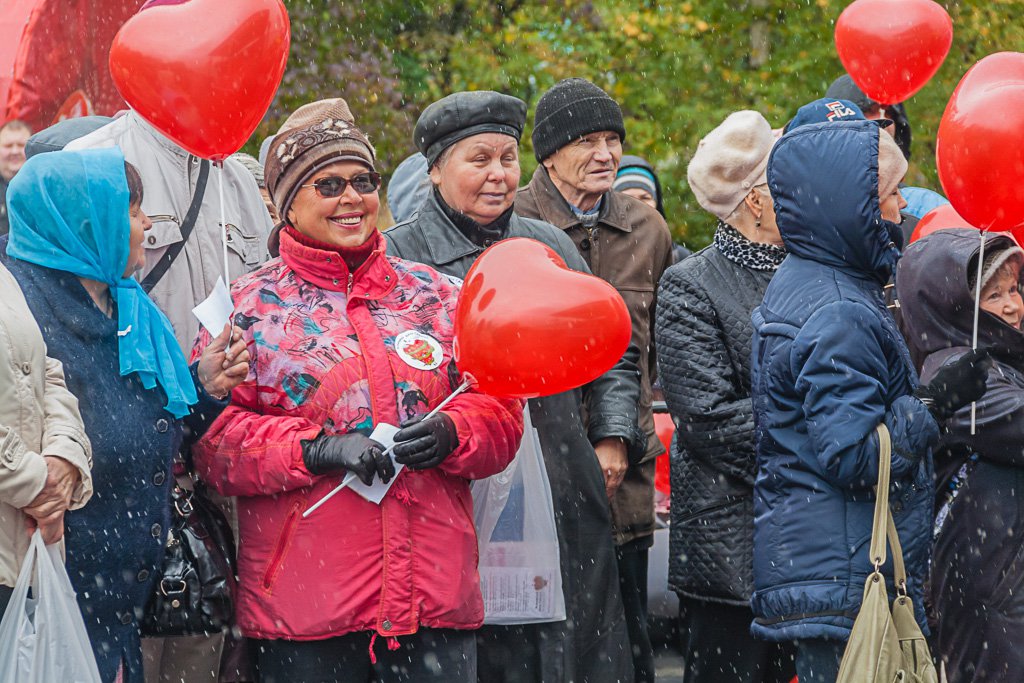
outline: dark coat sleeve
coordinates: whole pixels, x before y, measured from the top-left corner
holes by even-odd
[[[1024,467],[1024,388],[1012,380],[999,364],[995,363],[988,373],[986,394],[976,403],[976,425],[975,434],[971,434],[971,409],[969,405],[960,410],[944,424],[947,433],[943,441],[950,444],[963,445],[986,460],[999,464]],[[939,367],[952,363],[965,353],[967,348],[947,356],[933,371],[926,365],[921,381],[929,381]]]
[[[861,303],[842,301],[827,305],[812,315],[795,339],[791,359],[796,379],[795,389],[803,398],[803,411],[808,433],[823,476],[839,487],[850,489],[867,489],[877,484],[879,444],[875,430],[878,423],[885,422],[892,438],[892,474],[898,478],[912,475],[920,459],[938,439],[938,426],[923,403],[911,395],[899,396],[888,405],[883,382],[890,372],[884,350],[882,324],[874,311]]]
[[[584,405],[586,410],[588,439],[593,445],[605,438],[621,438],[626,440],[629,462],[638,462],[644,457],[647,447],[647,435],[638,427],[638,408],[641,394],[640,349],[631,342],[622,358],[608,371],[582,388]],[[553,229],[554,247],[570,269],[589,274],[590,270],[572,242],[563,232]]]
[[[655,337],[659,352],[660,378],[670,412],[677,423],[676,439],[681,451],[711,467],[753,485],[756,467],[754,448],[753,410],[748,387],[743,387],[725,351],[728,345],[726,335],[704,290],[690,279],[690,275],[677,267],[667,271],[660,284],[655,329]]]

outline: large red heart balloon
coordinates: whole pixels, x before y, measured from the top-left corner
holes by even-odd
[[[481,391],[495,396],[530,398],[560,393],[583,385],[599,377],[619,361],[628,346],[632,331],[629,313],[621,296],[610,284],[594,276],[570,270],[554,251],[538,241],[522,238],[504,240],[484,251],[466,275],[456,312],[454,354],[460,370],[475,381]]]
[[[1009,231],[1024,224],[1024,146],[1021,135],[1024,130],[1024,53],[1004,52],[987,56],[974,65],[964,76],[951,97],[941,120],[937,135],[936,158],[940,180],[946,195],[958,213],[972,225],[984,230]]]
[[[835,27],[835,41],[840,60],[854,81],[868,97],[884,105],[900,104],[920,90],[937,71],[948,53],[952,42],[952,20],[944,8],[931,0],[856,0],[841,13]]]
[[[142,116],[175,143],[199,157],[220,161],[240,149],[260,122],[269,107],[284,74],[290,43],[290,23],[282,0],[180,0],[176,3],[153,2],[126,22],[115,37],[110,53],[110,69],[114,82],[124,99]]]
[[[936,231],[954,228],[970,228],[974,227],[955,210],[951,204],[942,204],[924,214],[915,227],[910,238],[911,243]]]

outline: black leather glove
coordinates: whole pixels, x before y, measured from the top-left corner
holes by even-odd
[[[928,408],[937,421],[943,422],[951,417],[962,407],[980,399],[985,394],[987,374],[992,365],[992,360],[987,349],[970,350],[954,362],[939,369],[929,385],[919,387],[915,394]]]
[[[447,414],[441,412],[429,419],[403,424],[403,428],[394,436],[396,443],[394,449],[395,461],[416,470],[435,467],[442,463],[459,445],[456,424]]]
[[[355,473],[364,484],[371,485],[375,473],[383,483],[388,483],[395,473],[394,465],[389,456],[385,455],[382,445],[357,432],[338,435],[322,434],[314,439],[301,441],[303,461],[309,472],[315,475],[327,474],[345,470]]]

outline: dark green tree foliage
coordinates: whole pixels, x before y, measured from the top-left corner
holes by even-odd
[[[421,109],[440,96],[462,89],[494,89],[524,98],[532,110],[540,93],[562,78],[581,75],[600,85],[621,103],[627,118],[627,152],[646,156],[658,168],[666,194],[666,209],[676,237],[697,248],[708,242],[715,222],[698,207],[686,184],[686,166],[698,140],[734,110],[749,108],[762,112],[775,127],[782,127],[800,105],[823,95],[830,82],[843,72],[832,41],[835,20],[847,3],[837,0],[677,0],[379,0],[370,4],[321,0],[286,0],[293,26],[292,54],[281,90],[258,136],[270,135],[299,104],[338,95],[347,99],[359,124],[373,139],[385,175],[414,150],[410,132]],[[954,43],[949,57],[935,78],[906,105],[915,135],[909,183],[939,189],[934,160],[935,134],[948,97],[967,68],[984,55],[1003,50],[1024,51],[1024,0],[964,0],[942,3],[954,18]],[[528,126],[522,147],[524,179],[535,169]]]

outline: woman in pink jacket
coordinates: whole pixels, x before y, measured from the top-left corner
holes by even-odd
[[[240,530],[238,624],[245,635],[258,640],[262,681],[365,681],[373,669],[380,681],[476,681],[476,656],[473,632],[483,621],[469,481],[498,473],[512,461],[522,433],[522,404],[470,392],[459,396],[435,417],[417,421],[459,386],[452,355],[453,325],[459,283],[428,267],[386,256],[384,240],[376,229],[379,183],[373,147],[354,124],[344,100],[327,100],[303,106],[290,117],[272,142],[266,167],[267,185],[283,219],[279,257],[234,283],[232,295],[252,360],[249,375],[194,453],[199,473],[222,494],[238,497]],[[306,519],[301,514],[336,486],[351,471],[364,482],[396,480],[378,506],[346,488]],[[395,462],[406,467],[399,474],[370,434],[378,424],[406,425],[396,436]]]

